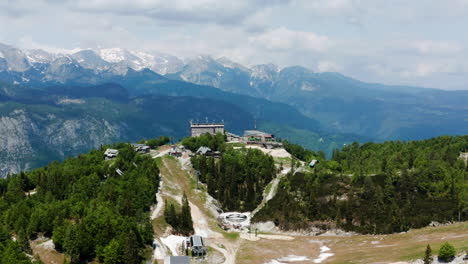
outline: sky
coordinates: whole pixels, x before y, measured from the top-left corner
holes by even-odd
[[[0,0],[0,42],[26,49],[37,48],[58,52],[79,48],[109,48],[118,47],[133,50],[163,52],[187,59],[200,54],[216,57],[225,56],[236,62],[249,66],[266,63],[273,63],[283,67],[295,65],[305,66],[316,72],[338,72],[364,81],[391,84],[430,87],[451,90],[461,89],[468,90],[468,0],[237,0],[33,0]]]

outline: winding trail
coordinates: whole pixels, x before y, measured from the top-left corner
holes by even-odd
[[[194,186],[190,184],[193,176],[190,173],[190,160],[185,157],[177,159],[158,154],[161,159],[160,173],[161,179],[160,189],[156,195],[158,203],[151,212],[151,217],[153,220],[163,216],[164,201],[163,197],[169,197],[180,203],[183,193],[185,193],[189,202],[194,226],[195,234],[204,237],[207,245],[220,252],[224,255],[225,260],[223,264],[236,264],[236,254],[241,244],[240,240],[234,241],[225,238],[223,234],[211,227],[216,227],[216,216],[210,212],[202,198],[206,194],[194,189]],[[155,234],[155,243],[158,245],[153,253],[153,259],[161,259],[167,256],[178,254],[176,245],[182,243],[173,236],[164,236],[168,234]]]
[[[266,189],[263,194],[263,199],[261,203],[252,211],[251,216],[252,217],[265,206],[267,202],[273,198],[276,194],[277,193],[278,185],[282,177],[283,177],[292,169],[290,168],[286,168],[281,171],[281,172],[266,186],[271,185],[270,189],[269,189],[268,193],[266,193]]]

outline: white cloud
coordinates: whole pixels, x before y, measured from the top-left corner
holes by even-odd
[[[318,35],[312,32],[298,31],[289,30],[285,27],[281,27],[263,33],[257,36],[252,37],[248,40],[253,44],[271,50],[277,50],[284,51],[297,49],[320,52],[326,51],[328,49],[334,44],[327,36]]]
[[[78,10],[92,12],[113,13],[121,15],[140,16],[145,16],[157,20],[163,21],[165,20],[184,24],[189,23],[206,23],[229,24],[238,24],[262,10],[275,5],[287,3],[289,0],[276,0],[272,1],[262,0],[238,0],[234,1],[228,0],[174,0],[170,1],[160,0],[80,0],[76,1],[68,1],[70,7]]]
[[[409,73],[411,77],[411,75],[419,77],[426,77],[435,74],[452,73],[456,73],[462,71],[462,70],[459,64],[452,62],[444,62],[440,61],[442,62],[423,62],[417,63],[416,67],[414,71]]]
[[[337,64],[337,63],[330,61],[320,61],[317,66],[318,73],[319,72],[339,72],[343,70],[343,66]]]
[[[460,44],[454,42],[444,41],[423,40],[421,41],[416,41],[413,45],[416,50],[422,54],[450,54],[462,52],[463,48]]]
[[[294,3],[297,5],[307,8],[312,9],[316,9],[320,10],[327,9],[335,10],[342,9],[347,9],[352,8],[355,4],[356,1],[352,0],[296,0]]]
[[[7,25],[0,29],[0,42],[27,48],[42,48],[47,50],[65,52],[74,48],[115,47],[148,51],[153,50],[184,57],[207,54],[217,57],[224,56],[247,65],[272,62],[282,67],[301,65],[319,71],[338,71],[365,81],[445,87],[465,87],[468,79],[468,37],[463,33],[468,22],[468,0],[427,1],[423,0],[408,1],[404,0],[385,1],[381,0],[201,0],[41,0],[0,1],[0,25]]]

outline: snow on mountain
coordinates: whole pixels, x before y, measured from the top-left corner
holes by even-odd
[[[237,68],[243,71],[247,72],[251,71],[248,68],[236,62],[234,62],[227,58],[227,57],[224,56],[219,58],[216,61],[224,66],[224,67],[229,68]]]
[[[134,59],[136,59],[136,57],[134,56],[129,52],[123,49],[119,48],[110,48],[108,49],[101,49],[97,50],[97,52],[102,59],[108,62],[115,63],[117,63],[126,60],[126,61]]]
[[[126,75],[128,68],[138,71],[147,68],[161,75],[175,74],[183,80],[199,84],[210,85],[216,87],[227,86],[229,90],[236,91],[237,87],[257,87],[259,83],[274,82],[278,76],[279,69],[276,65],[270,64],[258,65],[251,68],[246,67],[225,57],[216,59],[206,55],[199,55],[185,62],[180,58],[167,54],[151,51],[136,51],[118,48],[84,49],[62,50],[55,52],[46,51],[38,49],[22,50],[0,43],[0,70],[8,70],[20,72],[24,72],[32,67],[37,70],[38,74],[48,74],[47,79],[59,78],[59,73],[73,75],[84,70],[91,70],[95,73],[102,73],[120,75]]]
[[[173,73],[179,71],[184,65],[182,60],[174,56],[152,52],[131,51],[119,48],[111,48],[109,49],[103,49],[97,50],[97,54],[104,60],[111,63],[119,63],[124,64],[133,69],[138,71],[143,69],[148,68],[160,74],[164,75],[169,73]]]
[[[30,64],[24,53],[19,49],[0,43],[0,52],[2,53],[3,57],[2,59],[6,60],[6,63],[8,68],[7,69],[12,71],[23,72],[30,68]]]
[[[71,55],[81,66],[88,69],[92,69],[98,71],[103,71],[109,69],[111,65],[112,64],[105,60],[94,51],[89,49],[85,50],[82,50],[75,53]]]
[[[31,64],[38,63],[49,63],[57,58],[60,55],[56,54],[50,53],[43,50],[37,49],[33,49],[31,50],[25,50],[24,52],[27,58]]]
[[[265,81],[272,81],[276,79],[280,70],[277,65],[271,64],[260,64],[262,65],[257,65],[252,67],[251,70],[251,78],[253,79]]]

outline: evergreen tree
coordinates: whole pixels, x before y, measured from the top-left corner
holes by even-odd
[[[184,192],[182,202],[182,207],[180,217],[180,228],[182,232],[183,235],[187,236],[193,233],[193,223],[191,215],[191,211],[189,203],[186,195]]]
[[[433,260],[432,253],[432,251],[430,245],[428,244],[425,252],[424,261],[423,259],[424,263],[425,264],[431,264]]]
[[[103,264],[119,264],[124,263],[123,260],[123,256],[122,247],[119,240],[115,239],[114,239],[104,248],[102,256]]]
[[[140,264],[141,260],[141,256],[139,254],[138,243],[136,235],[134,231],[132,230],[128,230],[130,231],[125,234],[124,234],[122,239],[123,249],[123,263],[128,264]]]
[[[455,257],[456,251],[454,247],[454,246],[447,242],[445,242],[441,247],[439,250],[438,258],[443,261],[448,262],[449,262]]]

